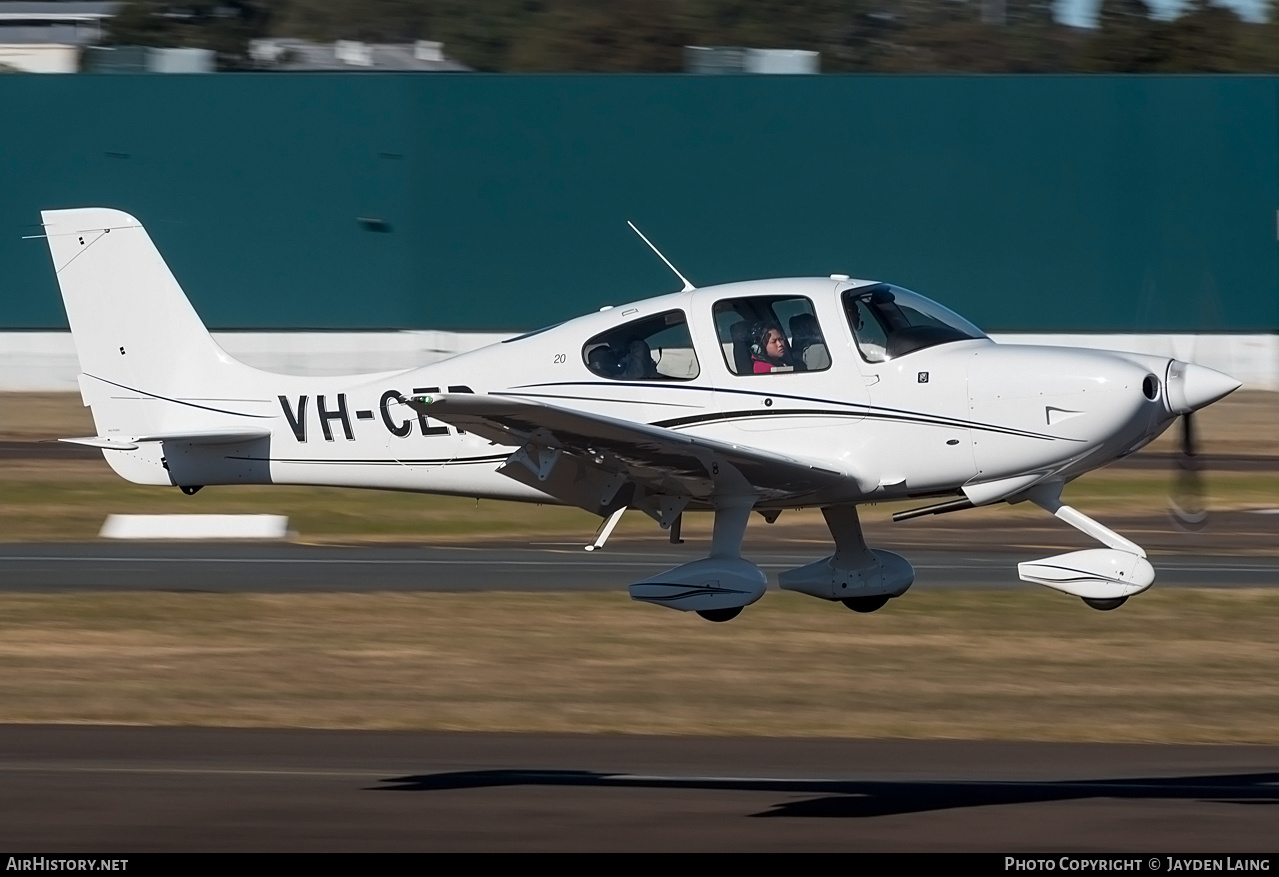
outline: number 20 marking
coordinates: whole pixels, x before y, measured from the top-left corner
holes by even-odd
[[[555,354],[553,360],[554,364],[562,364],[566,362],[566,354],[560,353]]]

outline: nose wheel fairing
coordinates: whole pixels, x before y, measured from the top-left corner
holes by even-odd
[[[1026,497],[1058,518],[1103,543],[1107,548],[1082,550],[1018,564],[1019,577],[1023,580],[1048,587],[1081,598],[1095,609],[1115,609],[1130,596],[1143,592],[1153,584],[1155,575],[1142,547],[1060,501],[1060,495],[1063,485],[1059,482],[1050,482],[1036,487],[1027,492]]]
[[[1019,576],[1022,580],[1046,586],[1091,601],[1123,600],[1152,586],[1155,576],[1153,568],[1145,558],[1123,551],[1112,549],[1088,549],[1018,564]]]

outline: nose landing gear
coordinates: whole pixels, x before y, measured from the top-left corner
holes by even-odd
[[[1140,593],[1150,587],[1154,580],[1154,572],[1141,547],[1062,502],[1060,496],[1062,485],[1059,481],[1036,486],[1026,493],[1026,497],[1061,520],[1103,543],[1108,548],[1083,550],[1018,564],[1020,579],[1046,586],[1081,598],[1089,607],[1102,611],[1114,610],[1123,605],[1130,596]]]
[[[1126,602],[1127,597],[1119,597],[1121,598],[1106,599],[1082,598],[1084,603],[1090,607],[1100,611],[1107,611],[1119,608]]]

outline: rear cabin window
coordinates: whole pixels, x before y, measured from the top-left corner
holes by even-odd
[[[713,314],[720,346],[729,371],[736,375],[773,374],[824,370],[830,367],[829,352],[811,302],[806,297],[786,296],[757,296],[722,300],[714,305]]]
[[[587,341],[582,352],[584,362],[589,370],[599,376],[616,380],[691,380],[699,376],[699,367],[684,313],[678,309],[639,319],[599,334]]]

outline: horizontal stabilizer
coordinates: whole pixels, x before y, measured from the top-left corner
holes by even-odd
[[[163,433],[156,433],[133,437],[106,437],[100,436],[68,438],[59,441],[111,450],[136,450],[141,443],[164,442],[211,445],[250,441],[270,437],[270,430],[247,427],[215,430]]]
[[[139,447],[135,441],[98,436],[85,437],[62,438],[58,441],[98,448],[114,450],[135,450]]]

